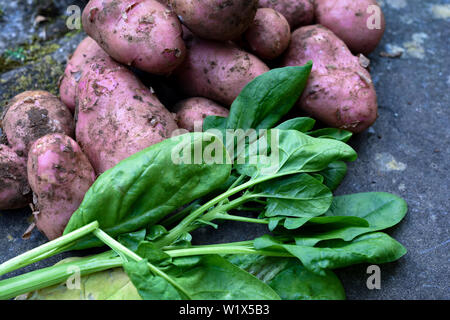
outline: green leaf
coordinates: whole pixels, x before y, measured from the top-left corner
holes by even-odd
[[[327,269],[332,269],[339,268],[361,263],[367,263],[380,264],[394,261],[406,254],[406,249],[394,239],[383,233],[376,232],[360,236],[349,243],[341,240],[327,241],[322,243],[321,247],[314,247],[291,244],[285,244],[278,240],[267,235],[255,240],[254,245],[256,249],[260,249],[269,248],[273,249],[284,250],[297,257],[308,270],[321,275],[325,275]]]
[[[323,128],[325,129],[320,129],[310,132],[306,133],[309,135],[313,137],[322,138],[326,138],[338,140],[343,142],[347,142],[352,136],[352,132],[346,130],[334,128]]]
[[[291,109],[302,93],[306,85],[312,66],[312,62],[308,62],[305,66],[295,67],[287,67],[274,69],[259,76],[245,86],[231,106],[226,128],[229,129],[264,129],[271,128]]]
[[[275,127],[275,129],[284,130],[296,130],[302,132],[307,132],[313,128],[315,124],[316,121],[314,119],[306,117],[299,117],[291,119],[290,119],[282,123]]]
[[[172,260],[170,256],[151,242],[147,241],[142,241],[137,248],[136,253],[141,257],[145,259],[149,262],[154,265],[158,265],[158,267],[165,266],[171,263]]]
[[[138,262],[132,261],[124,263],[124,269],[143,300],[180,300],[181,297],[177,290],[162,277],[156,276],[151,273],[147,264],[147,260],[144,259]]]
[[[147,228],[147,234],[145,238],[150,241],[153,241],[158,239],[168,233],[168,232],[164,226],[158,225],[152,225]]]
[[[326,212],[329,208],[332,202],[332,194],[330,190],[316,179],[307,174],[298,174],[284,178],[270,181],[257,185],[254,193],[250,196],[255,197],[267,198],[267,204],[265,214],[268,217],[280,216],[299,217],[311,217],[320,215]]]
[[[181,285],[190,290],[189,294],[193,299],[206,300],[279,300],[280,298],[275,291],[254,276],[234,265],[218,255],[208,255],[197,258],[196,263],[192,264],[194,260],[190,259],[188,264],[182,263],[183,267],[174,268],[166,272]],[[174,259],[176,265],[178,259]],[[187,259],[182,258],[184,262]]]
[[[202,150],[212,143],[218,144],[222,150],[224,156],[228,156],[222,143],[212,135],[205,133],[192,133],[167,139],[140,152],[124,160],[114,167],[102,174],[88,191],[80,207],[72,216],[64,232],[66,234],[95,220],[99,222],[100,228],[113,237],[138,230],[156,223],[172,212],[186,204],[214,190],[226,182],[231,172],[231,166],[227,160],[225,164],[206,163],[202,161],[198,164],[178,164],[172,160],[172,153],[176,154],[182,146],[187,146],[194,150]],[[77,243],[73,249],[80,249],[100,245],[99,240],[92,236]]]
[[[208,116],[204,119],[203,124],[203,131],[206,132],[209,130],[215,129],[220,131],[223,137],[224,135],[225,137],[225,132],[227,124],[228,119],[226,117],[214,116]]]
[[[340,223],[322,225],[311,219],[308,224],[308,228],[303,228],[300,232],[296,234],[296,243],[300,244],[313,246],[322,240],[339,239],[350,241],[356,237],[363,234],[386,229],[395,225],[403,219],[407,211],[407,206],[404,200],[390,193],[375,192],[369,193],[362,193],[335,197],[329,211],[326,212],[324,218],[335,218],[340,217]],[[344,223],[341,222],[343,217],[354,218],[362,218],[369,224],[365,226],[350,224],[348,220]]]
[[[126,234],[122,234],[118,236],[118,241],[125,246],[133,251],[136,251],[139,245],[145,238],[146,234],[146,231],[147,230],[143,229],[138,231]]]
[[[337,189],[337,188],[341,183],[345,176],[347,172],[347,166],[345,162],[341,161],[337,161],[329,164],[328,167],[323,170],[319,173],[324,179],[323,183],[332,190],[332,191]]]
[[[317,275],[309,271],[297,261],[295,259],[285,258],[266,257],[255,255],[232,255],[226,257],[229,261],[252,274],[270,286],[284,300],[341,300],[345,299],[345,291],[340,281],[332,271],[326,271],[324,276]]]
[[[250,155],[245,164],[239,164],[235,165],[239,173],[249,176],[253,179],[263,176],[277,176],[305,172],[317,172],[326,169],[330,163],[337,161],[354,161],[357,156],[356,152],[349,146],[342,142],[331,139],[314,138],[295,130],[283,130],[274,129],[269,130],[270,140],[275,142],[271,149],[270,155]]]

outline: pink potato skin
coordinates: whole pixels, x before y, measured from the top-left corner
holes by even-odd
[[[44,136],[36,141],[31,148],[28,159],[27,169],[29,182],[34,194],[35,208],[37,211],[35,214],[36,225],[46,236],[50,240],[60,237],[72,214],[77,210],[83,199],[87,191],[95,180],[96,176],[93,168],[77,143],[69,137],[58,133]]]
[[[198,131],[202,132],[203,120],[208,116],[213,116],[228,117],[230,111],[211,100],[205,98],[199,97],[194,97],[181,101],[176,104],[174,108],[177,112],[176,120],[179,127],[187,130],[191,132]]]
[[[69,110],[57,97],[46,91],[26,91],[14,97],[8,102],[6,111],[3,118],[3,128],[9,144],[18,155],[26,157],[29,149],[34,141],[43,136],[50,133],[63,133],[69,136],[74,136],[74,120]]]
[[[63,76],[60,81],[59,90],[61,100],[74,114],[76,99],[75,95],[77,84],[81,77],[84,69],[89,63],[98,59],[110,59],[104,50],[98,45],[96,41],[89,37],[86,37],[78,46],[68,62]]]
[[[169,0],[170,4],[172,8],[180,18],[183,24],[187,26],[195,35],[204,39],[222,41],[232,40],[238,38],[248,27],[252,22],[256,12],[258,0],[236,0],[232,1],[228,0]]]
[[[242,50],[230,43],[223,43],[195,38],[188,43],[188,53],[186,59],[182,65],[176,70],[175,75],[180,89],[190,96],[199,96],[214,100],[222,104],[227,107],[234,101],[246,84],[258,76],[270,70],[262,61],[255,56]]]
[[[254,22],[252,24],[247,30],[245,34],[245,38],[251,49],[259,58],[270,60],[275,59],[285,51],[289,45],[291,35],[289,23],[281,14],[274,10],[269,8],[261,8],[257,10]]]
[[[328,28],[336,34],[340,39],[344,41],[351,51],[355,53],[362,53],[367,55],[374,51],[381,40],[385,30],[385,19],[380,7],[375,0],[338,0],[315,0],[315,8],[316,22]],[[369,6],[378,6],[381,14],[380,19],[380,29],[368,29],[368,23],[375,12],[371,11],[367,12]]]
[[[27,178],[27,170],[26,159],[18,156],[10,147],[0,144],[0,210],[5,210],[21,208],[27,206],[31,201],[31,196],[30,189]]]
[[[373,124],[377,117],[377,96],[370,75],[367,70],[360,66],[358,57],[353,56],[342,40],[325,27],[317,25],[298,28],[292,35],[291,44],[282,60],[282,66],[296,66],[303,65],[311,59],[313,63],[313,68],[307,86],[298,103],[300,108],[314,117],[331,126],[348,130],[356,133],[363,131]]]
[[[138,80],[134,74],[124,66],[118,65],[95,63],[90,66],[89,70],[85,72],[78,84],[76,116],[77,116],[76,135],[78,142],[92,164],[97,174],[102,173],[124,159],[139,151],[170,137],[173,131],[178,128],[173,115],[165,108],[154,94]]]
[[[91,0],[84,9],[82,19],[84,30],[91,37],[114,59],[123,64],[133,66],[149,73],[165,75],[171,73],[184,59],[186,50],[182,37],[181,25],[175,14],[166,6],[154,0]]]
[[[259,8],[271,8],[282,14],[286,18],[290,25],[291,29],[294,29],[298,27],[312,24],[314,20],[314,0],[259,0]]]

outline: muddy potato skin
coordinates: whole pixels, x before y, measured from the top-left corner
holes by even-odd
[[[16,96],[9,101],[3,119],[3,128],[9,144],[15,152],[22,156],[26,157],[29,149],[34,141],[43,136],[50,133],[63,133],[69,136],[74,136],[74,120],[69,110],[57,97],[46,91],[26,91]]]
[[[27,206],[31,201],[31,190],[28,183],[27,176],[27,168],[26,159],[17,155],[10,147],[0,144],[0,210],[5,210],[21,208]]]
[[[202,131],[203,121],[207,116],[213,116],[228,117],[229,113],[229,110],[221,106],[215,102],[211,100],[205,98],[199,97],[195,97],[180,101],[173,107],[177,111],[176,116],[176,120],[179,128],[185,129],[191,132],[198,131]]]
[[[366,55],[374,51],[381,40],[385,30],[385,19],[380,7],[375,0],[360,0],[356,1],[352,0],[315,0],[315,8],[316,22],[326,27],[335,33],[339,38],[343,40],[352,52],[357,53],[362,53]],[[370,22],[374,12],[372,11],[367,12],[369,6],[377,6],[381,14],[380,19],[380,29],[368,29],[368,21]]]
[[[360,66],[358,58],[353,55],[342,41],[328,29],[318,24],[297,29],[292,35],[291,43],[282,61],[282,66],[293,66],[304,65],[308,60],[313,60],[313,68],[307,86],[298,103],[299,107],[314,117],[331,126],[348,130],[354,132],[359,132],[363,131],[373,124],[377,117],[377,99],[375,91],[370,75],[367,70]]]
[[[194,34],[204,39],[223,41],[236,39],[246,30],[253,20],[256,12],[258,0],[171,0],[170,3],[172,8],[180,18],[183,24],[187,26]]]
[[[77,118],[76,133],[77,141],[95,169],[96,173],[100,174],[112,167],[122,160],[141,150],[170,137],[172,133],[177,127],[173,114],[168,111],[151,91],[139,81],[133,73],[125,67],[119,64],[111,65],[96,63],[91,65],[89,70],[85,72],[78,84],[76,114]]]
[[[152,74],[169,74],[183,61],[185,54],[185,47],[182,37],[181,25],[175,14],[165,5],[155,0],[91,0],[84,9],[82,19],[84,30],[91,37],[114,59],[121,63],[132,66]]]
[[[254,53],[260,58],[270,60],[274,59],[281,55],[287,48],[290,41],[291,33],[289,24],[285,17],[273,9],[267,8],[261,8],[257,10],[254,22],[252,24],[247,30],[245,34],[245,39]]]
[[[314,0],[259,0],[259,8],[271,8],[282,14],[286,18],[290,25],[291,29],[294,29],[298,27],[312,24],[314,20]]]
[[[86,37],[78,46],[74,53],[72,55],[68,62],[64,73],[59,85],[59,91],[61,100],[74,114],[76,99],[75,94],[77,85],[83,73],[83,70],[92,62],[99,59],[111,59],[102,48],[98,45],[96,41],[89,37]]]
[[[96,176],[93,168],[77,143],[71,138],[62,134],[57,133],[44,136],[36,141],[30,149],[27,166],[28,178],[31,187],[34,193],[36,226],[51,240],[61,236],[72,214],[77,210],[83,199],[85,194],[95,180]]]
[[[230,106],[246,84],[258,76],[268,71],[268,66],[255,56],[242,50],[231,43],[223,43],[195,38],[188,43],[188,53],[185,61],[177,70],[175,74],[179,87],[189,96],[193,97],[200,96],[216,101],[226,107]]]

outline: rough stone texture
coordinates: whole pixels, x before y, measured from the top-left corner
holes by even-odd
[[[371,71],[379,97],[379,119],[370,130],[353,138],[351,143],[358,151],[359,159],[351,165],[347,177],[336,193],[341,194],[369,191],[388,191],[404,197],[409,206],[409,211],[403,223],[387,232],[403,243],[409,253],[397,262],[381,266],[381,290],[370,290],[366,288],[367,265],[360,265],[336,271],[343,282],[349,299],[450,299],[449,275],[450,241],[448,217],[450,198],[448,171],[450,155],[448,146],[450,141],[450,100],[449,96],[450,74],[450,62],[448,56],[448,41],[450,33],[448,0],[382,0],[382,5],[387,19],[387,31],[379,48],[371,56]],[[45,242],[44,237],[35,230],[29,240],[22,240],[21,236],[28,225],[29,210],[0,212],[0,263]],[[197,242],[218,242],[248,239],[264,232],[263,228],[252,225],[226,223],[220,226],[221,232],[213,232],[209,229],[196,231]],[[21,74],[32,75],[34,68],[51,71],[51,64],[44,59],[0,75],[0,98],[18,93],[16,80]],[[80,35],[47,41],[55,41],[61,47],[49,55],[53,60],[63,64],[66,57],[75,47],[84,35]],[[0,52],[23,40],[22,36],[11,40],[4,46],[2,42],[6,38],[2,30]],[[55,257],[47,261],[25,268],[22,272],[54,263],[61,257]],[[381,52],[394,53],[404,52],[400,58],[380,57]],[[26,10],[14,21],[21,21],[33,14],[33,10]],[[38,78],[24,84],[24,89],[36,88]],[[55,88],[55,78],[49,77],[42,85]],[[0,30],[10,22],[7,17],[0,24]],[[0,0],[0,9],[12,2]],[[72,1],[59,1],[66,4]]]

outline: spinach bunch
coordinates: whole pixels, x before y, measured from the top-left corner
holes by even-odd
[[[36,289],[35,297],[46,295],[40,289],[56,285],[69,277],[69,267],[77,267],[83,276],[102,280],[105,270],[121,267],[129,275],[125,279],[134,290],[121,290],[111,296],[150,299],[344,299],[345,294],[340,281],[331,270],[359,263],[383,263],[398,260],[407,250],[398,242],[381,231],[400,222],[406,214],[407,205],[400,197],[386,193],[364,193],[334,197],[332,191],[338,187],[347,172],[347,162],[356,160],[356,152],[346,143],[352,134],[340,129],[314,129],[315,120],[303,116],[279,123],[296,103],[305,86],[313,64],[309,63],[302,67],[289,67],[271,70],[248,84],[234,102],[228,118],[207,117],[204,122],[204,132],[173,137],[142,151],[123,161],[100,176],[88,192],[80,207],[73,215],[62,237],[0,265],[0,275],[51,256],[62,251],[106,245],[112,249],[101,254],[64,263],[0,281],[0,298],[10,298]],[[217,222],[227,220],[267,225],[269,233],[249,241],[197,246],[191,244],[193,230],[203,227],[219,228]],[[191,164],[175,163],[173,157],[182,145],[190,149],[213,149],[220,161],[198,160],[193,155]],[[245,147],[237,152],[229,148],[232,142],[226,130],[266,130],[244,143]],[[278,144],[259,148],[260,141],[275,138]],[[256,211],[258,215],[250,218],[247,211]],[[123,283],[124,277],[120,276],[117,281]],[[99,297],[107,296],[98,292]]]

